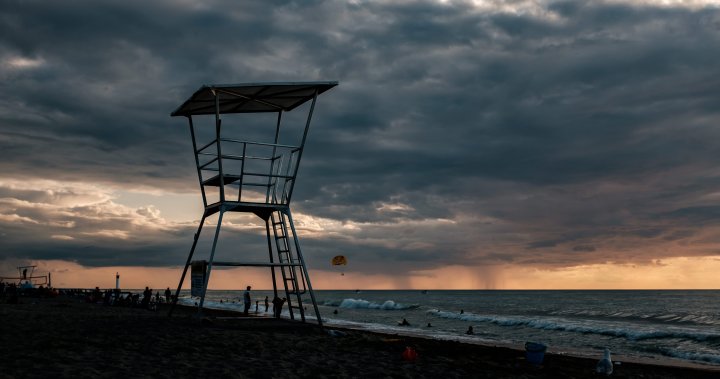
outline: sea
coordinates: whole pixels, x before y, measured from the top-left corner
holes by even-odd
[[[470,343],[524,348],[526,341],[545,344],[549,352],[579,356],[601,357],[605,347],[612,351],[615,359],[640,360],[671,364],[686,363],[720,367],[720,291],[716,290],[425,290],[316,290],[315,295],[323,322],[327,326],[465,342]],[[243,291],[209,290],[204,305],[209,308],[241,310]],[[259,301],[258,315],[271,316],[272,306],[265,312],[265,295],[272,301],[273,291],[252,290],[252,298]],[[200,300],[181,292],[180,302],[192,306]],[[316,316],[308,296],[306,316],[312,320]],[[282,317],[290,317],[286,305]],[[408,326],[399,325],[404,318],[409,322]],[[475,334],[465,334],[471,325]],[[256,313],[254,303],[250,313]]]

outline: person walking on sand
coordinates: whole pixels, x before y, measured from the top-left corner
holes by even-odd
[[[248,314],[251,304],[251,298],[250,294],[251,286],[247,286],[246,290],[243,295],[244,307],[244,313],[243,311],[244,316],[248,316]]]

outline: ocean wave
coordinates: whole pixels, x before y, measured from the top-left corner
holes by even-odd
[[[716,364],[720,364],[720,355],[705,353],[690,352],[667,348],[657,347],[658,348],[646,349],[643,350],[653,353],[658,353],[665,356],[675,358],[686,360],[697,361]]]
[[[658,314],[643,312],[605,312],[597,310],[560,310],[549,312],[550,315],[567,316],[577,316],[601,318],[614,319],[623,319],[656,321],[665,323],[684,324],[720,325],[720,319],[712,315],[704,314],[678,314],[672,313],[662,314]]]
[[[600,325],[594,326],[573,322],[568,320],[535,318],[478,315],[470,313],[461,313],[436,310],[431,310],[427,313],[437,317],[474,322],[484,322],[507,327],[521,326],[544,330],[572,332],[586,334],[596,334],[624,338],[635,341],[651,339],[660,339],[675,338],[702,342],[709,341],[720,341],[720,334],[675,329],[657,330],[647,330],[641,331]]]
[[[376,303],[361,299],[346,298],[340,301],[329,300],[324,302],[324,305],[350,309],[369,309],[392,310],[400,310],[413,309],[419,306],[415,304],[409,305],[398,303],[392,300],[387,300],[382,303]]]

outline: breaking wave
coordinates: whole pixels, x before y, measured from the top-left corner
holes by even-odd
[[[376,303],[361,299],[356,299],[349,298],[339,301],[326,301],[323,305],[349,309],[369,309],[392,310],[400,310],[413,309],[419,306],[415,304],[409,305],[398,303],[392,300],[388,300],[382,303]]]
[[[594,325],[561,319],[539,318],[529,318],[505,316],[491,316],[435,310],[431,310],[427,313],[437,317],[474,322],[484,322],[506,327],[521,326],[544,330],[573,332],[585,334],[596,334],[624,338],[635,341],[653,339],[675,338],[702,342],[707,341],[720,341],[720,334],[685,330],[674,328],[666,328],[662,330],[635,330],[598,324]]]
[[[648,312],[626,311],[610,312],[599,310],[592,310],[585,309],[581,310],[559,310],[550,312],[551,315],[560,316],[569,316],[592,317],[612,319],[646,320],[659,322],[683,324],[720,325],[720,320],[716,315],[710,314],[674,313],[654,313]]]

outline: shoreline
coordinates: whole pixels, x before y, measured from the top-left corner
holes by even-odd
[[[167,304],[155,312],[137,308],[116,307],[86,303],[80,299],[61,296],[55,298],[22,298],[20,304],[0,304],[0,330],[4,343],[0,345],[2,377],[46,377],[49,372],[55,377],[211,377],[298,377],[327,378],[384,377],[453,378],[476,377],[501,378],[584,378],[594,376],[597,359],[548,352],[541,366],[535,366],[526,361],[523,351],[513,347],[479,345],[450,341],[329,326],[324,330],[314,324],[255,317],[237,318],[237,312],[208,310],[205,317],[197,318],[194,307],[177,306],[172,318],[167,317]],[[623,361],[611,376],[622,378],[713,378],[718,376],[718,368],[671,366]],[[413,361],[403,360],[402,354],[407,346],[413,347],[419,356]],[[327,330],[342,331],[332,335]]]
[[[495,341],[461,335],[440,335],[432,336],[409,329],[405,331],[395,328],[391,328],[387,330],[376,330],[361,323],[337,321],[328,321],[324,319],[324,325],[329,328],[347,331],[358,331],[383,336],[396,336],[442,341],[486,347],[496,347],[512,349],[524,355],[524,346],[517,343],[509,342]],[[612,353],[612,362],[640,364],[670,367],[677,367],[716,371],[720,373],[720,365],[708,362],[684,360],[680,358],[665,356],[643,356]],[[575,348],[575,350],[563,347],[548,346],[546,354],[551,355],[559,355],[585,359],[600,359],[597,350],[591,349],[584,350]],[[217,311],[235,313],[240,312],[222,308],[212,308],[206,305],[206,309]],[[177,303],[178,305],[192,309],[191,305]],[[314,315],[309,318],[315,320]],[[376,324],[383,327],[384,325]]]
[[[506,343],[472,338],[464,338],[464,336],[441,336],[433,337],[419,333],[383,332],[360,327],[329,325],[325,326],[330,328],[351,331],[360,331],[366,333],[375,334],[381,336],[396,336],[449,342],[461,344],[473,345],[491,348],[503,348],[515,350],[520,354],[524,354],[524,347],[518,345],[510,342]],[[683,360],[678,358],[670,357],[661,357],[666,360],[663,361],[656,357],[649,356],[645,357],[623,354],[612,354],[612,362],[628,363],[646,365],[669,367],[688,368],[712,371],[718,372],[720,377],[720,365],[709,363]],[[583,359],[599,359],[597,351],[588,349],[587,351],[577,350],[572,351],[565,349],[548,346],[546,353],[549,356],[555,355]]]

